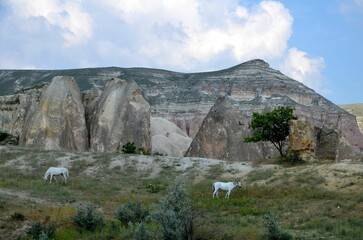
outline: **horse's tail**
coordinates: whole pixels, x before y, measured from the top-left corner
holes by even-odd
[[[69,172],[67,168],[66,171],[66,177],[69,178]]]

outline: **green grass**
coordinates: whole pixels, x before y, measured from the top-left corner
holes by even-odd
[[[0,188],[23,192],[33,197],[44,199],[45,203],[40,204],[21,198],[0,194],[0,220],[1,230],[9,234],[22,223],[7,216],[22,214],[28,223],[35,221],[50,221],[55,223],[56,229],[55,239],[119,239],[126,233],[115,216],[116,207],[130,200],[139,200],[145,208],[159,201],[177,175],[182,175],[195,208],[201,211],[200,220],[201,224],[196,228],[196,235],[203,239],[240,239],[260,239],[264,230],[264,216],[269,213],[277,215],[279,227],[295,236],[299,236],[304,239],[359,239],[363,234],[363,198],[360,191],[345,193],[342,189],[328,190],[323,188],[326,180],[316,172],[304,170],[305,166],[298,166],[281,173],[278,169],[256,170],[245,176],[243,188],[234,189],[229,200],[224,198],[224,193],[220,192],[220,199],[212,198],[212,182],[226,172],[221,164],[211,166],[204,174],[198,172],[196,164],[185,172],[175,169],[180,165],[180,161],[172,160],[168,163],[161,156],[154,156],[154,164],[161,164],[161,173],[152,177],[149,172],[138,173],[134,156],[110,153],[104,154],[54,152],[16,148],[0,148],[0,169]],[[93,233],[79,232],[70,219],[76,212],[76,205],[86,202],[91,203],[105,215],[106,225]],[[55,183],[49,184],[43,181],[42,177],[48,166],[60,163],[59,159],[69,157],[70,178],[66,184]],[[109,168],[109,164],[115,160],[126,161],[122,167]],[[356,179],[362,176],[360,172],[352,175]]]

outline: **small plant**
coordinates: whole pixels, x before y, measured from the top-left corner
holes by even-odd
[[[128,154],[132,154],[136,153],[136,148],[134,142],[128,142],[122,146],[122,152]]]
[[[296,150],[291,150],[293,151],[289,151],[287,155],[283,157],[282,156],[282,161],[285,162],[293,164],[297,164],[302,163],[304,162],[300,155],[300,152]]]
[[[129,222],[134,223],[140,222],[144,220],[148,214],[148,212],[146,209],[142,208],[141,203],[137,201],[129,201],[124,204],[119,206],[116,211],[116,218],[125,224],[128,224]]]
[[[23,221],[25,220],[25,216],[21,213],[15,212],[12,216],[11,214],[11,219],[17,221]]]
[[[266,230],[265,235],[265,239],[270,240],[292,240],[293,238],[289,233],[281,231],[278,226],[277,220],[274,214],[268,214],[266,215],[265,216],[265,224]]]
[[[84,229],[90,231],[95,231],[98,226],[102,226],[104,223],[104,219],[102,215],[100,213],[94,212],[93,207],[90,205],[86,205],[85,207],[81,207],[77,208],[77,214],[71,218],[74,224],[75,224],[82,229]]]
[[[55,226],[53,223],[49,224],[44,224],[37,221],[38,222],[33,223],[31,227],[27,229],[26,230],[27,235],[31,237],[31,239],[41,239],[43,240],[48,239],[52,239],[55,233]]]
[[[151,151],[148,149],[146,149],[142,147],[139,149],[139,153],[141,154],[150,156],[151,155]]]

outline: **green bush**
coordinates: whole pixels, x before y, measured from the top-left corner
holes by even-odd
[[[286,162],[294,164],[301,163],[305,162],[301,159],[300,152],[296,150],[291,150],[293,151],[288,152],[288,154],[281,159],[285,162]]]
[[[94,212],[93,208],[91,205],[87,205],[83,207],[79,207],[78,206],[76,215],[72,217],[72,220],[74,224],[75,224],[82,229],[84,229],[90,231],[95,231],[98,226],[100,226],[104,225],[104,219],[102,215],[100,213]]]
[[[129,201],[124,204],[119,206],[116,211],[116,218],[122,222],[120,223],[128,224],[129,222],[133,223],[137,223],[143,221],[146,217],[148,214],[148,210],[142,208],[141,203],[137,201]]]
[[[266,216],[265,214],[265,224],[266,230],[265,235],[265,239],[270,240],[292,240],[293,238],[289,233],[281,231],[278,226],[277,220],[275,216],[271,214],[267,214]]]
[[[27,229],[26,230],[27,235],[31,237],[31,239],[38,240],[42,239],[40,240],[52,239],[55,233],[55,225],[51,223],[52,224],[45,224],[38,222],[34,222],[31,227]]]
[[[161,231],[164,239],[193,239],[193,228],[196,217],[196,215],[192,207],[192,203],[190,198],[179,177],[174,181],[166,196],[161,199],[158,204],[152,206],[152,210],[150,216],[152,220],[160,225]]]
[[[122,151],[123,153],[132,154],[136,153],[136,148],[134,142],[128,142],[122,146]]]

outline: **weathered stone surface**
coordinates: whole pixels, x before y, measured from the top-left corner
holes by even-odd
[[[94,115],[90,119],[90,146],[92,151],[111,151],[122,150],[122,146],[128,142],[134,142],[137,149],[142,148],[147,151],[151,151],[150,120],[150,107],[148,103],[144,98],[142,92],[135,82],[122,80],[117,78],[115,78],[108,81],[99,99]]]
[[[178,157],[182,157],[188,149],[192,140],[190,137],[173,123],[165,119],[157,117],[151,117],[151,125],[152,147],[152,151],[153,153],[157,152],[169,156]]]
[[[290,129],[290,133],[288,137],[288,147],[289,147],[288,151],[298,151],[301,155],[302,159],[307,160],[315,157],[316,145],[316,138],[314,130],[310,122],[305,119],[299,119],[297,120],[291,120],[289,123]]]
[[[243,116],[242,116],[237,108],[233,107],[227,97],[220,97],[210,111],[204,120],[198,132],[186,154],[186,156],[195,156],[216,159],[220,159],[232,161],[247,161],[260,160],[272,157],[278,154],[268,143],[247,143],[243,142],[244,138],[251,133],[245,128],[248,127],[248,120]]]
[[[43,90],[40,100],[38,104],[33,104],[27,116],[20,135],[20,145],[31,147],[49,149],[61,149],[85,151],[88,145],[87,138],[87,132],[85,120],[84,109],[81,99],[81,93],[73,77],[58,76],[53,78],[52,82]]]
[[[355,116],[356,116],[357,122],[360,130],[363,134],[363,103],[358,104],[358,103],[356,104],[351,104],[337,105],[347,111]]]
[[[9,133],[16,136],[20,135],[27,115],[29,111],[34,111],[34,107],[36,106],[39,101],[40,95],[41,97],[42,88],[38,89],[39,88],[32,88],[34,89],[29,89],[20,93],[12,95],[4,96],[0,96],[0,131]]]
[[[105,68],[58,70],[0,70],[0,84],[5,87],[0,88],[0,95],[13,94],[18,90],[31,86],[48,82],[56,75],[73,75],[82,91],[95,87],[102,91],[105,85],[105,80],[114,77],[119,77],[128,81],[135,81],[142,90],[145,98],[150,105],[150,111],[153,117],[161,117],[174,123],[192,138],[197,134],[202,123],[219,96],[227,96],[233,105],[245,116],[250,119],[253,112],[259,112],[271,110],[277,106],[288,105],[295,108],[294,113],[300,118],[306,118],[315,128],[325,126],[332,129],[337,129],[341,137],[340,139],[344,138],[355,154],[363,154],[363,136],[359,130],[355,116],[340,108],[311,89],[296,81],[269,67],[267,63],[261,60],[252,60],[231,68],[213,72],[197,73],[180,73],[162,70],[139,68]],[[89,109],[87,104],[86,111]],[[16,111],[15,107],[12,111]]]

